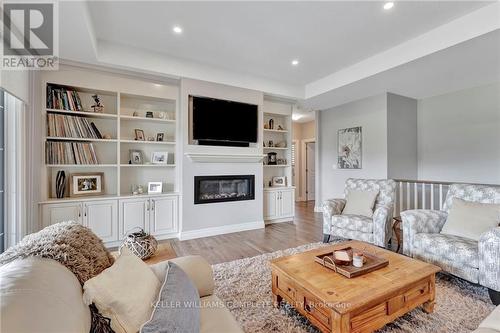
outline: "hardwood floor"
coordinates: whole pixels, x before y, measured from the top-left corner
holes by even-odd
[[[254,230],[184,241],[174,240],[169,241],[177,256],[194,255],[201,255],[212,264],[224,262],[249,257],[256,256],[261,254],[294,247],[322,240],[322,217],[321,213],[314,213],[314,201],[307,202],[297,202],[294,222],[286,222],[267,225],[264,229]]]

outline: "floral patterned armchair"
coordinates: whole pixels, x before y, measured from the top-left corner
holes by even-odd
[[[358,179],[348,178],[345,184],[344,196],[347,197],[348,190],[373,191],[379,192],[375,202],[374,213],[372,218],[359,215],[341,215],[346,203],[346,199],[330,199],[325,201],[322,206],[323,212],[323,226],[324,242],[328,242],[331,236],[343,238],[360,240],[374,244],[385,248],[391,236],[391,231],[396,185],[395,180]]]
[[[498,300],[500,289],[500,227],[493,228],[481,235],[479,242],[474,240],[440,233],[442,228],[446,221],[452,202],[453,198],[460,198],[464,200],[483,203],[500,203],[500,186],[494,186],[463,184],[454,184],[449,187],[443,211],[418,209],[405,211],[401,213],[403,228],[403,254],[440,266],[444,270],[454,275],[474,283],[478,283],[490,289],[490,296]]]

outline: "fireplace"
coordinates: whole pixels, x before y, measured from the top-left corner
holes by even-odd
[[[222,176],[194,176],[194,204],[200,204],[232,201],[255,200],[255,175],[226,175]]]

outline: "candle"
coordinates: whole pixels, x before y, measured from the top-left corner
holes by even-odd
[[[363,266],[363,262],[364,256],[363,258],[363,253],[354,253],[353,256],[353,266],[359,268]]]

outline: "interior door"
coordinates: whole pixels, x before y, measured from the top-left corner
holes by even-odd
[[[177,197],[165,197],[163,198],[155,198],[151,199],[151,214],[152,212],[150,223],[150,233],[154,235],[166,234],[171,233],[176,231],[178,213],[177,212]]]
[[[315,142],[310,142],[306,144],[306,200],[308,201],[315,200]]]
[[[106,201],[97,201],[84,203],[84,224],[88,227],[105,242],[116,241],[118,240],[118,231],[117,200],[108,200]]]
[[[278,213],[278,208],[277,191],[264,191],[264,219],[267,220],[272,219],[277,217]]]
[[[149,199],[125,199],[120,201],[120,210],[119,235],[120,239],[124,237],[128,232],[133,231],[137,231],[137,227],[143,229],[148,233],[149,221],[149,212],[150,206]]]

